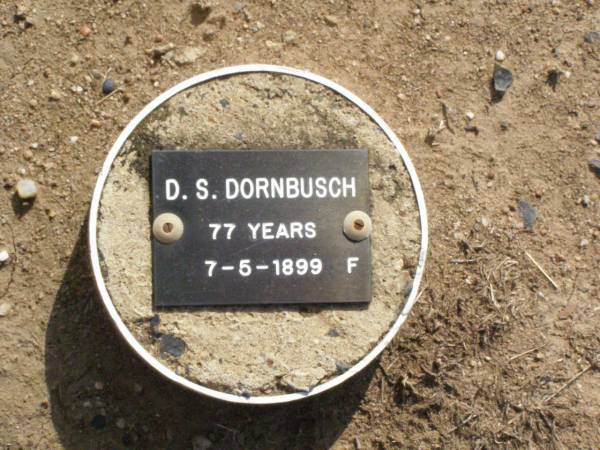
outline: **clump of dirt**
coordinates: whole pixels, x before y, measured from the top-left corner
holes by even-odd
[[[349,368],[371,350],[394,322],[412,288],[411,275],[405,268],[403,261],[415,261],[418,257],[420,234],[418,211],[410,179],[395,148],[375,123],[356,106],[323,86],[294,77],[250,73],[213,81],[180,93],[150,116],[128,141],[114,164],[103,192],[98,237],[109,293],[122,318],[137,339],[164,364],[183,376],[200,384],[231,393],[259,395],[309,390]],[[155,149],[217,149],[322,149],[361,148],[369,150],[369,172],[371,183],[371,214],[374,224],[372,239],[373,263],[373,300],[368,306],[275,306],[249,310],[242,307],[200,308],[153,311],[149,212],[150,204],[149,170],[150,152]],[[185,351],[180,345],[175,353],[165,351],[164,340],[174,337],[185,343]],[[161,324],[151,328],[150,322],[157,315]]]

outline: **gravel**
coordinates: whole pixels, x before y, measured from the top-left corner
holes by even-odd
[[[22,179],[17,183],[16,188],[17,193],[18,197],[22,200],[33,200],[37,195],[37,188],[36,184],[33,180],[29,179]]]

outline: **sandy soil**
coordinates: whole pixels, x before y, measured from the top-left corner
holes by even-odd
[[[597,448],[600,444],[600,374],[598,364],[600,181],[587,165],[600,151],[593,139],[599,127],[600,41],[585,42],[585,33],[599,28],[600,8],[597,1],[472,1],[382,2],[219,1],[210,8],[193,7],[187,2],[70,2],[27,1],[18,15],[12,0],[0,3],[0,101],[0,166],[4,189],[0,206],[0,245],[7,247],[12,259],[0,269],[0,303],[11,307],[0,320],[0,444],[5,448],[198,448],[236,449],[313,448]],[[244,408],[216,403],[181,390],[160,379],[121,343],[99,304],[89,272],[85,242],[85,218],[97,171],[119,132],[140,108],[164,89],[198,72],[248,61],[291,65],[321,73],[356,92],[385,118],[408,148],[421,178],[429,205],[431,246],[423,292],[403,330],[382,357],[358,378],[313,401],[271,408]],[[515,81],[501,101],[492,101],[490,81],[497,49],[507,54],[503,65],[513,70]],[[13,199],[15,183],[25,175],[36,180],[40,193],[29,209]],[[526,231],[517,205],[523,199],[539,212],[533,228]],[[103,98],[100,85],[106,72],[124,91]],[[540,264],[560,289],[553,288],[524,252]],[[551,70],[570,72],[553,87]],[[163,51],[168,42],[181,52],[176,59]]]

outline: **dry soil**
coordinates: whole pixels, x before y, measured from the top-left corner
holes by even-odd
[[[596,0],[396,1],[218,1],[209,6],[185,1],[37,1],[18,3],[4,0],[0,5],[0,166],[4,189],[0,203],[0,239],[12,258],[0,271],[0,348],[0,445],[6,449],[63,448],[215,449],[582,448],[600,447],[599,288],[600,179],[588,168],[589,159],[600,156],[594,137],[600,125],[600,41],[583,37],[600,26],[600,6]],[[110,146],[128,121],[158,93],[193,74],[228,65],[254,62],[290,65],[323,74],[359,94],[385,118],[409,150],[423,184],[429,211],[431,245],[422,293],[405,326],[386,352],[361,375],[328,395],[292,405],[264,408],[229,406],[190,394],[161,379],[121,343],[97,299],[87,260],[85,225],[94,180]],[[500,102],[491,95],[490,82],[498,48],[507,55],[502,64],[513,71],[514,83]],[[30,208],[13,199],[16,182],[25,176],[36,180],[40,193]],[[538,210],[537,222],[526,230],[517,204],[521,199]],[[100,84],[106,75],[124,90],[104,98]],[[531,255],[557,284],[557,290],[524,253]]]

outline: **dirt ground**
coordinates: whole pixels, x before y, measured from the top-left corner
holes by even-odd
[[[0,268],[0,439],[1,448],[136,449],[211,449],[592,448],[600,447],[599,290],[600,180],[587,166],[600,152],[594,138],[600,126],[600,39],[583,40],[587,32],[600,29],[600,6],[597,0],[396,1],[214,1],[210,7],[193,6],[188,1],[34,1],[18,4],[5,0],[0,5],[0,158],[3,187],[0,205],[0,245],[8,250],[11,259]],[[158,93],[193,74],[228,65],[252,62],[283,64],[317,72],[355,91],[386,119],[406,146],[421,178],[429,209],[431,246],[420,300],[390,348],[364,372],[332,393],[296,404],[265,408],[226,405],[191,394],[159,378],[121,342],[97,299],[87,260],[85,223],[95,177],[111,144],[128,121]],[[506,53],[503,65],[513,71],[515,81],[501,101],[494,100],[490,88],[496,50]],[[28,208],[13,198],[16,181],[26,176],[37,181],[38,199]],[[519,200],[537,209],[537,221],[530,230],[523,227]],[[123,90],[104,98],[100,85],[107,72]],[[178,49],[191,47],[180,60],[168,57],[170,42]],[[527,254],[540,264],[559,288],[555,289]]]

